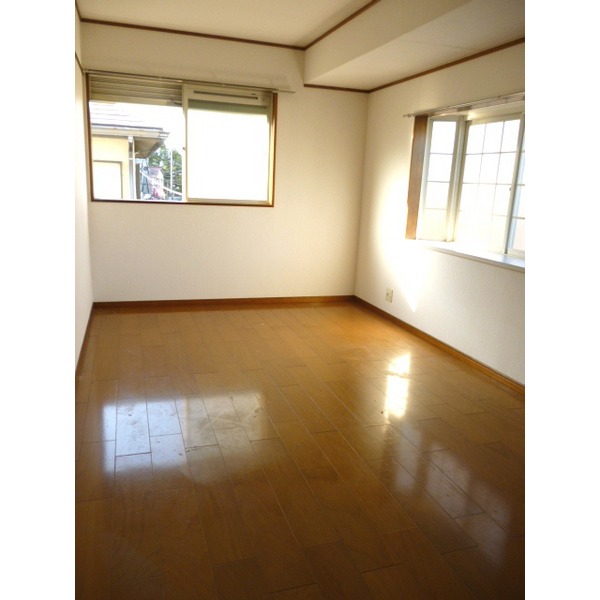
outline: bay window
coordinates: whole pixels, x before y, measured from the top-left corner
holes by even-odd
[[[506,107],[500,106],[429,116],[425,128],[422,118],[416,131],[425,136],[423,144],[413,143],[413,165],[422,165],[420,182],[411,174],[412,188],[409,192],[409,222],[413,222],[413,236],[407,230],[407,237],[448,243],[464,252],[501,254],[525,259],[525,121],[522,102]],[[423,153],[422,163],[415,149]]]

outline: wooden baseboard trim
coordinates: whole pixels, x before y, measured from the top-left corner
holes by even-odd
[[[77,361],[75,375],[76,379],[81,375],[82,363],[82,357],[84,357],[89,343],[90,334],[93,316],[94,310],[93,304],[88,318],[84,336]]]
[[[355,303],[380,316],[392,322],[420,338],[443,350],[449,354],[467,364],[486,376],[525,397],[525,386],[467,355],[432,336],[392,315],[354,295],[353,299]]]
[[[144,301],[98,302],[94,302],[93,309],[99,311],[123,311],[132,310],[139,311],[176,310],[207,309],[223,310],[244,307],[257,307],[281,305],[324,304],[350,302],[354,299],[354,295],[345,295],[341,296],[316,296],[282,297],[246,298],[200,299],[166,300]]]

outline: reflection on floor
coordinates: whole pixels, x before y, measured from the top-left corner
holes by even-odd
[[[524,598],[524,400],[519,394],[497,384],[456,359],[355,303],[332,304],[257,306],[210,309],[95,310],[76,388],[76,581],[77,599],[240,598],[333,599],[428,598]]]

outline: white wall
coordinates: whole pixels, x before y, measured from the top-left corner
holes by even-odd
[[[76,58],[75,60],[75,124],[74,128],[75,138],[75,365],[79,358],[93,302],[89,233],[87,169],[84,111],[84,78]],[[81,62],[81,54],[79,21],[76,14],[75,30],[76,34],[76,56]]]
[[[356,283],[356,296],[410,324],[518,382],[524,383],[524,273],[506,269],[422,248],[404,239],[413,119],[402,116],[409,113],[521,91],[525,89],[524,46],[521,45],[370,94],[369,99],[362,210]],[[392,304],[385,301],[386,288],[395,290]]]
[[[92,202],[90,206],[91,244],[95,301],[117,301],[348,295],[354,292],[367,107],[367,95],[303,88],[302,83],[302,53],[292,50],[88,24],[82,24],[85,67],[202,80],[277,86],[296,91],[279,95],[275,192],[274,208],[185,205],[158,205]]]

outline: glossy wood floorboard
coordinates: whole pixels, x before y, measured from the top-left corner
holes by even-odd
[[[354,303],[319,304],[192,309],[94,310],[76,386],[76,596],[79,600],[224,599],[515,599],[524,598],[524,398],[495,382],[455,358]]]

